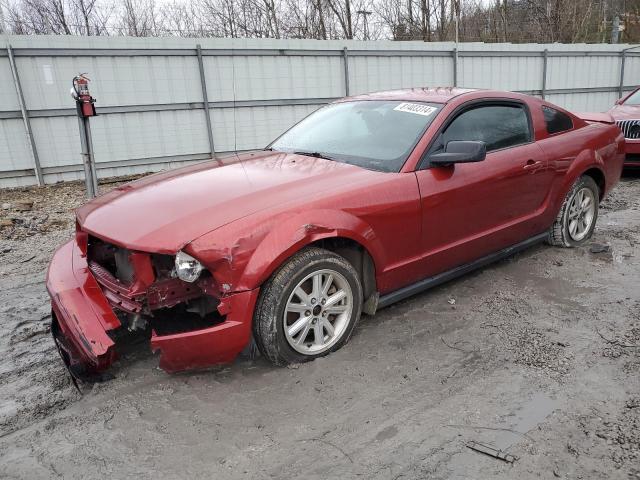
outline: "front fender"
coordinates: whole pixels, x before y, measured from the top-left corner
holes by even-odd
[[[260,285],[287,259],[306,246],[319,240],[335,237],[351,239],[364,247],[370,254],[377,269],[384,265],[384,250],[380,241],[371,226],[353,214],[338,210],[321,209],[296,215],[279,224],[269,232],[255,250],[246,265],[236,287],[243,290],[256,288]]]
[[[371,226],[361,219],[350,213],[341,210],[325,209],[316,209],[308,211],[293,213],[289,212],[260,221],[246,219],[222,231],[216,231],[191,243],[184,249],[200,260],[211,272],[222,295],[229,293],[255,289],[261,285],[285,260],[307,245],[319,240],[334,237],[348,238],[362,245],[371,256],[377,269],[384,265],[384,250],[380,241]]]

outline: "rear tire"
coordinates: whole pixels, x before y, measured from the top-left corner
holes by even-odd
[[[363,294],[360,279],[354,267],[342,257],[330,251],[314,247],[309,247],[296,254],[279,268],[262,287],[254,316],[254,337],[261,353],[277,366],[309,361],[328,354],[342,347],[349,339],[361,314]]]
[[[567,194],[554,223],[549,231],[548,244],[563,247],[574,247],[582,245],[590,239],[594,231],[598,215],[599,201],[599,188],[592,177],[583,174],[574,184]]]

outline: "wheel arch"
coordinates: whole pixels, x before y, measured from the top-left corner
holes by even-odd
[[[364,245],[348,237],[336,236],[317,240],[306,246],[315,246],[330,251],[339,255],[346,259],[355,268],[359,275],[362,284],[363,296],[365,303],[377,293],[376,270],[375,264],[371,254]],[[367,311],[364,313],[373,313]]]
[[[376,271],[380,271],[384,263],[384,252],[381,244],[372,227],[358,217],[344,211],[318,210],[298,215],[282,223],[271,231],[259,244],[248,261],[237,286],[241,289],[252,289],[260,286],[282,265],[291,257],[306,247],[315,246],[329,250],[342,256],[354,266],[360,275],[365,301],[376,293]]]
[[[599,200],[603,200],[605,189],[606,184],[605,175],[601,168],[596,166],[592,166],[585,171],[579,176],[585,175],[591,177],[595,182],[598,187],[599,191]],[[578,177],[577,176],[576,181]]]
[[[574,184],[581,176],[586,175],[594,179],[599,190],[599,200],[603,199],[605,192],[606,182],[606,178],[604,170],[604,161],[598,153],[592,150],[583,150],[575,159],[571,164],[564,176],[558,195],[554,200],[554,217],[560,209],[563,203],[565,198]]]

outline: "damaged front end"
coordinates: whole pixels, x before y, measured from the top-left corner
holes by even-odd
[[[62,358],[74,378],[91,379],[111,365],[117,357],[117,340],[124,332],[143,331],[149,335],[151,350],[160,352],[160,367],[169,372],[173,372],[231,362],[250,341],[253,310],[258,294],[258,289],[230,294],[221,291],[210,272],[203,270],[190,282],[176,276],[175,256],[134,251],[109,243],[79,230],[74,239],[61,247],[52,259],[47,276],[47,286],[52,302],[52,332]]]

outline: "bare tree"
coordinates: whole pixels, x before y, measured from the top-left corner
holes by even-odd
[[[264,7],[264,11],[266,27],[266,31],[265,32],[267,37],[280,38],[279,15],[276,6],[275,0],[262,0]]]
[[[14,16],[19,17],[21,25],[25,28],[28,33],[32,33],[44,34],[48,33],[69,35],[76,32],[72,31],[68,14],[68,10],[62,0],[23,0],[21,8],[13,13],[10,10],[10,18]]]
[[[351,4],[351,0],[328,0],[328,5],[340,24],[345,39],[354,39],[353,28],[353,21]]]
[[[157,4],[155,0],[0,0],[6,2],[6,22],[11,33],[26,34],[102,35],[156,36],[163,35],[225,37],[343,39],[367,38],[389,38],[395,40],[452,41],[458,31],[461,41],[510,42],[590,42],[607,41],[610,37],[613,19],[618,16],[624,26],[622,41],[633,42],[640,40],[640,0],[292,0],[174,0],[170,3]]]
[[[162,17],[160,16],[154,0],[122,0],[123,7],[116,21],[115,28],[124,35],[137,37],[158,36],[162,34],[165,30]]]
[[[18,3],[7,5],[8,19],[12,33],[27,34],[102,35],[107,33],[107,25],[109,18],[110,10],[105,2],[99,9],[96,0],[22,0]]]
[[[431,37],[431,21],[430,4],[430,0],[421,0],[421,23],[422,39],[426,42],[430,41]]]
[[[446,29],[446,20],[447,0],[437,0],[439,4],[439,15],[436,19],[438,32],[440,41],[445,41],[447,32]]]
[[[199,12],[194,4],[186,4],[175,1],[162,6],[160,10],[160,14],[163,19],[163,29],[169,35],[173,35],[183,37],[202,37],[211,36],[203,27],[199,19]]]
[[[328,39],[333,37],[331,34],[331,20],[327,18],[327,12],[330,12],[325,0],[287,0],[283,8],[283,29],[286,36],[295,38]]]

